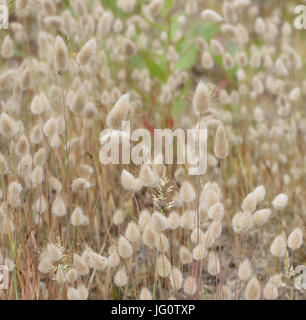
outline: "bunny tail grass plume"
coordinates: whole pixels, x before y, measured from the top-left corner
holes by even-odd
[[[253,218],[254,223],[259,226],[264,225],[268,220],[271,214],[271,209],[267,209],[269,208],[265,209],[258,210],[254,213]]]
[[[288,247],[292,250],[296,250],[300,248],[302,246],[303,242],[303,234],[301,229],[299,228],[295,228],[290,234],[288,237]]]
[[[201,16],[205,23],[217,23],[223,21],[223,20],[222,16],[218,14],[218,13],[213,10],[209,9],[205,9],[201,14]]]
[[[122,224],[123,224],[124,221],[126,217],[126,213],[122,210],[121,209],[117,209],[114,214],[113,217],[113,223],[118,226]]]
[[[228,140],[227,139],[226,133],[224,127],[220,125],[217,129],[214,142],[214,153],[217,158],[223,160],[221,159],[225,159],[228,156],[229,152]]]
[[[245,292],[245,296],[246,300],[259,300],[261,296],[261,287],[256,277],[252,277],[249,281],[246,287]]]
[[[118,244],[118,249],[119,257],[120,255],[123,259],[127,259],[131,257],[133,253],[133,248],[129,241],[124,237],[122,236],[120,236]]]
[[[14,45],[12,40],[9,35],[7,35],[4,40],[2,44],[1,54],[4,59],[11,59],[14,54]]]
[[[144,187],[153,187],[157,184],[158,180],[156,175],[148,164],[143,164],[141,167],[139,175],[139,177]]]
[[[245,281],[249,279],[252,271],[250,262],[247,258],[239,265],[238,274],[240,280]]]
[[[180,197],[183,202],[188,203],[189,203],[195,200],[196,197],[196,193],[193,186],[192,186],[190,182],[186,181],[184,181],[180,189]]]
[[[127,94],[122,95],[111,110],[108,115],[106,119],[106,123],[108,127],[114,129],[118,129],[118,130],[122,129],[122,121],[126,120],[126,119],[130,105],[130,97],[129,93],[125,93]]]
[[[152,295],[150,291],[146,288],[142,288],[140,293],[139,296],[139,300],[152,300]]]
[[[161,254],[157,257],[156,262],[156,267],[157,273],[160,277],[165,278],[169,276],[171,272],[171,266],[170,262],[167,257],[163,254]]]
[[[130,222],[127,226],[125,233],[125,237],[131,242],[133,242],[137,241],[140,236],[140,232],[138,227],[136,223],[134,222]]]
[[[210,252],[208,259],[208,273],[211,275],[215,276],[219,274],[220,270],[220,261],[218,257],[214,252]]]
[[[197,283],[195,278],[191,276],[189,276],[185,279],[183,289],[185,294],[192,296],[196,293],[197,289]]]
[[[76,58],[77,62],[81,65],[84,65],[90,62],[91,58],[92,59],[96,52],[97,47],[97,43],[95,38],[93,38],[88,41],[87,41],[78,54]]]
[[[272,243],[270,247],[270,251],[273,256],[278,257],[282,257],[285,255],[286,251],[287,244],[285,236],[282,232],[280,235],[276,236]]]
[[[281,210],[285,208],[288,202],[288,196],[286,194],[282,193],[282,194],[277,195],[274,199],[272,203],[273,207],[277,210]]]
[[[116,273],[114,277],[114,282],[116,286],[121,287],[126,286],[128,283],[128,276],[127,276],[125,268],[124,267],[120,269],[116,272]]]
[[[55,65],[56,69],[58,72],[62,72],[66,70],[68,66],[68,53],[66,45],[64,41],[61,36],[57,36],[55,40],[55,46],[54,44],[55,50]]]
[[[279,294],[277,286],[273,283],[269,281],[265,286],[263,292],[264,296],[266,300],[273,300],[277,299]]]
[[[173,269],[169,277],[170,283],[171,286],[173,290],[177,291],[181,289],[183,284],[183,276],[181,271],[177,268],[173,268]]]
[[[58,261],[62,259],[62,253],[60,249],[54,244],[51,243],[47,245],[47,254],[50,261]]]
[[[198,115],[202,113],[206,110],[211,107],[211,90],[205,83],[201,81],[197,86],[194,96],[193,95],[192,105],[195,113]]]

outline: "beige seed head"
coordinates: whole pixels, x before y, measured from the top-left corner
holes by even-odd
[[[277,286],[271,282],[268,282],[265,286],[263,292],[265,299],[270,300],[274,300],[278,298],[278,294],[279,295]]]
[[[28,154],[30,150],[29,142],[27,137],[25,136],[27,135],[22,135],[18,140],[15,149],[15,153],[20,157],[22,157]]]
[[[279,234],[281,235],[276,236],[272,243],[270,247],[270,251],[273,256],[278,257],[283,257],[285,254],[287,245],[286,240],[283,234]]]
[[[216,276],[220,271],[220,261],[218,257],[214,252],[210,252],[208,259],[208,271],[210,275]]]
[[[126,119],[130,105],[130,96],[128,92],[120,97],[114,106],[109,113],[106,119],[106,123],[109,128],[116,129],[122,129],[122,121],[126,120]]]
[[[169,242],[165,234],[160,233],[162,234],[157,235],[155,239],[155,246],[158,251],[162,253],[167,252],[169,249]]]
[[[271,214],[271,210],[267,208],[268,209],[264,209],[258,210],[254,213],[253,218],[254,223],[259,226],[264,225],[268,220]]]
[[[192,202],[196,197],[196,193],[193,186],[192,186],[190,182],[186,181],[184,181],[180,189],[180,197],[183,202],[188,203]]]
[[[133,253],[133,248],[130,243],[125,237],[121,236],[120,236],[118,244],[118,253],[123,259],[127,259],[131,257]]]
[[[76,289],[72,287],[69,287],[67,291],[67,299],[70,300],[80,300],[80,298],[79,291]]]
[[[126,215],[126,214],[123,210],[119,209],[117,209],[114,214],[113,217],[113,223],[118,226],[120,225],[124,222]]]
[[[155,211],[152,215],[152,226],[157,232],[161,232],[165,231],[168,227],[168,223],[167,219],[164,215],[157,211]]]
[[[261,186],[256,187],[253,193],[254,193],[257,201],[257,203],[259,203],[263,201],[265,197],[266,193],[265,187],[261,185]]]
[[[192,296],[196,293],[197,289],[197,284],[196,280],[193,276],[189,276],[185,279],[183,289],[185,294]]]
[[[238,274],[240,280],[245,281],[249,279],[251,275],[251,271],[252,271],[250,262],[247,258],[239,265]]]
[[[14,53],[14,45],[12,40],[8,34],[4,39],[2,44],[1,53],[1,54],[4,59],[8,59],[12,58],[12,57]]]
[[[49,243],[47,246],[47,254],[48,258],[52,261],[59,261],[61,260],[63,256],[61,251],[55,244]]]
[[[44,180],[44,171],[42,167],[40,166],[36,166],[33,171],[32,174],[31,179],[34,184],[34,185],[38,185],[42,184],[42,183]]]
[[[149,225],[145,227],[142,236],[142,240],[145,245],[151,248],[155,245],[156,231],[151,227],[153,226]]]
[[[66,70],[68,66],[68,51],[65,43],[62,37],[60,36],[56,36],[54,48],[55,52],[55,65],[56,69],[58,72],[62,72]]]
[[[116,273],[114,277],[114,282],[116,286],[121,287],[126,286],[128,283],[128,276],[127,276],[125,268],[120,268]]]
[[[257,198],[255,193],[253,192],[251,194],[250,192],[244,200],[243,200],[241,208],[245,211],[247,211],[253,213],[256,208],[257,202]]]
[[[201,62],[203,69],[208,70],[213,68],[214,66],[214,61],[211,55],[208,51],[204,51],[201,56]]]
[[[197,115],[202,113],[206,110],[211,107],[211,92],[209,88],[205,83],[201,81],[197,86],[195,93],[193,97],[192,104],[194,111]]]
[[[42,141],[43,137],[43,132],[41,126],[37,124],[31,131],[30,136],[30,140],[32,144],[38,144]]]
[[[133,242],[137,241],[140,236],[140,232],[138,227],[136,223],[134,222],[130,222],[127,226],[125,233],[125,237],[130,241]]]
[[[84,65],[90,62],[91,58],[92,59],[96,52],[97,47],[97,43],[95,38],[93,38],[88,41],[85,44],[81,49],[76,58],[77,62],[81,65]]]
[[[183,276],[181,271],[177,268],[173,268],[173,269],[170,275],[169,276],[170,284],[173,290],[176,291],[180,290],[182,288],[183,282]]]
[[[142,288],[139,296],[139,300],[152,300],[152,295],[150,291],[146,288]]]
[[[173,211],[173,212],[170,213],[168,217],[168,223],[169,229],[174,230],[175,230],[179,227],[180,223],[180,217],[177,213]]]
[[[218,14],[218,13],[213,10],[209,9],[205,9],[201,14],[201,16],[205,23],[217,23],[223,21],[223,20],[222,16]]]
[[[192,262],[192,256],[190,251],[185,246],[181,246],[179,250],[180,263],[181,262],[183,264],[188,264]]]
[[[83,225],[84,221],[84,216],[83,211],[80,207],[76,207],[73,211],[71,215],[70,221],[73,226],[78,226]]]
[[[66,213],[66,206],[61,196],[59,195],[57,195],[52,204],[52,208],[51,210],[54,215],[60,217],[64,216]]]
[[[249,281],[246,288],[245,292],[245,296],[246,300],[259,300],[261,295],[261,287],[256,277],[252,277]]]
[[[140,229],[141,230],[143,231],[147,225],[149,225],[151,221],[151,215],[149,211],[145,209],[141,211],[138,220],[138,225]]]
[[[82,275],[87,275],[89,272],[89,268],[84,258],[79,255],[75,253],[73,255],[73,265],[79,275],[84,276]]]
[[[171,266],[170,262],[167,257],[163,254],[161,254],[157,257],[156,262],[156,266],[157,274],[161,277],[165,278],[169,276],[171,272]]]
[[[243,211],[240,215],[239,217],[239,221],[238,222],[240,231],[245,232],[249,230],[253,227],[253,218],[252,214],[248,211]]]
[[[282,193],[282,194],[277,195],[274,199],[272,203],[273,207],[277,210],[281,210],[285,208],[288,202],[288,196],[286,194]]]
[[[144,163],[141,167],[139,175],[139,177],[144,187],[153,187],[156,185],[157,181],[157,177],[149,165],[145,164]]]
[[[300,248],[302,246],[303,242],[303,234],[301,229],[299,228],[295,228],[290,234],[288,237],[288,247],[292,250],[296,250]]]
[[[65,276],[66,276],[66,279],[68,283],[72,283],[76,281],[78,277],[78,274],[76,269],[72,268],[68,271],[67,272]]]
[[[224,159],[228,156],[229,152],[229,149],[228,142],[225,130],[223,127],[224,126],[219,126],[217,129],[214,142],[214,152],[215,156],[219,159]]]
[[[217,202],[217,203],[210,207],[208,213],[209,218],[213,220],[222,220],[224,216],[224,207],[222,203],[221,202]]]

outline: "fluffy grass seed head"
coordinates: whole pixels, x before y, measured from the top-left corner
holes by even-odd
[[[217,129],[214,142],[214,153],[217,158],[223,160],[221,159],[225,159],[228,156],[229,152],[228,140],[227,139],[226,133],[224,127],[220,125]]]
[[[265,209],[258,210],[254,213],[253,218],[253,220],[256,225],[261,226],[265,224],[268,220],[271,214],[271,209],[267,208]]]
[[[296,228],[289,234],[288,239],[288,247],[292,250],[296,250],[300,248],[302,246],[303,242],[303,234],[301,229],[300,228]]]
[[[193,276],[189,276],[185,279],[183,289],[185,294],[189,295],[187,296],[192,296],[196,293],[197,289],[197,284],[196,280]]]
[[[180,191],[180,197],[183,202],[188,203],[189,203],[195,200],[196,196],[196,192],[195,192],[194,188],[190,182],[186,181],[184,181],[181,186]]]
[[[60,217],[64,216],[66,213],[66,205],[64,201],[60,195],[57,195],[52,204],[52,206],[51,210],[54,215]]]
[[[170,283],[171,286],[174,291],[177,291],[181,289],[183,284],[183,276],[181,271],[177,268],[173,268],[173,269],[169,277]]]
[[[286,239],[283,233],[279,234],[281,235],[276,236],[272,243],[270,247],[270,251],[273,256],[278,257],[284,257],[284,256],[286,252],[287,242],[286,244]]]
[[[210,252],[208,259],[208,273],[211,275],[215,276],[219,274],[220,270],[220,261],[218,257],[215,252]]]
[[[171,264],[166,255],[162,254],[161,254],[157,257],[156,262],[156,267],[157,273],[160,277],[165,278],[169,276],[171,272]]]
[[[114,277],[114,281],[115,285],[119,287],[123,287],[127,285],[128,283],[128,277],[126,273],[126,269],[124,267],[120,269],[116,272],[116,273]]]
[[[125,236],[129,241],[133,243],[133,242],[137,241],[140,236],[140,232],[139,228],[135,222],[130,222],[127,226],[125,233]]]
[[[197,86],[196,90],[193,97],[192,104],[195,113],[198,115],[202,113],[206,110],[211,107],[211,90],[205,83],[201,81]]]
[[[288,196],[286,194],[282,193],[280,194],[278,194],[274,199],[272,203],[273,207],[277,210],[281,210],[285,208],[288,202]]]
[[[152,295],[150,291],[146,288],[145,287],[141,289],[139,296],[139,300],[152,300]]]
[[[245,292],[245,296],[246,300],[259,300],[261,295],[261,287],[256,277],[252,277],[249,281],[246,287]]]
[[[127,259],[131,257],[133,253],[133,248],[129,241],[124,237],[122,236],[120,236],[118,243],[118,253],[123,259]]]
[[[88,40],[85,44],[81,49],[78,54],[76,58],[77,62],[81,65],[85,65],[90,62],[91,58],[92,59],[96,52],[97,46],[97,42],[95,38],[91,38],[93,39]]]
[[[266,300],[274,300],[278,298],[279,294],[277,286],[273,283],[269,281],[265,286],[263,292],[264,296]]]
[[[249,259],[246,258],[239,266],[238,272],[238,276],[240,280],[244,281],[248,280],[251,276],[252,268],[251,270],[251,265]]]
[[[54,47],[55,55],[55,65],[56,69],[58,72],[62,72],[66,70],[68,66],[68,51],[65,43],[62,37],[60,36],[56,36]]]

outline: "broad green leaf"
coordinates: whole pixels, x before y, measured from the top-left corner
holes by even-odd
[[[144,58],[146,65],[151,75],[157,78],[161,81],[164,82],[167,80],[167,76],[166,72],[162,67],[147,56],[145,54]]]
[[[190,69],[196,62],[197,58],[198,48],[195,46],[194,46],[185,53],[184,53],[175,65],[174,68],[183,70],[186,69]]]

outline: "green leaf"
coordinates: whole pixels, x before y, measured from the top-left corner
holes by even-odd
[[[151,59],[146,55],[144,55],[144,59],[147,67],[152,76],[153,76],[159,79],[160,81],[165,82],[167,79],[167,75],[165,70],[158,64]]]
[[[204,39],[208,41],[215,37],[218,33],[219,32],[219,28],[217,24],[211,23],[211,24],[199,26],[195,27],[197,28],[197,34],[204,38]]]
[[[175,65],[174,68],[183,70],[185,69],[189,69],[195,65],[197,58],[198,48],[195,46],[194,46],[181,56],[181,57]]]

